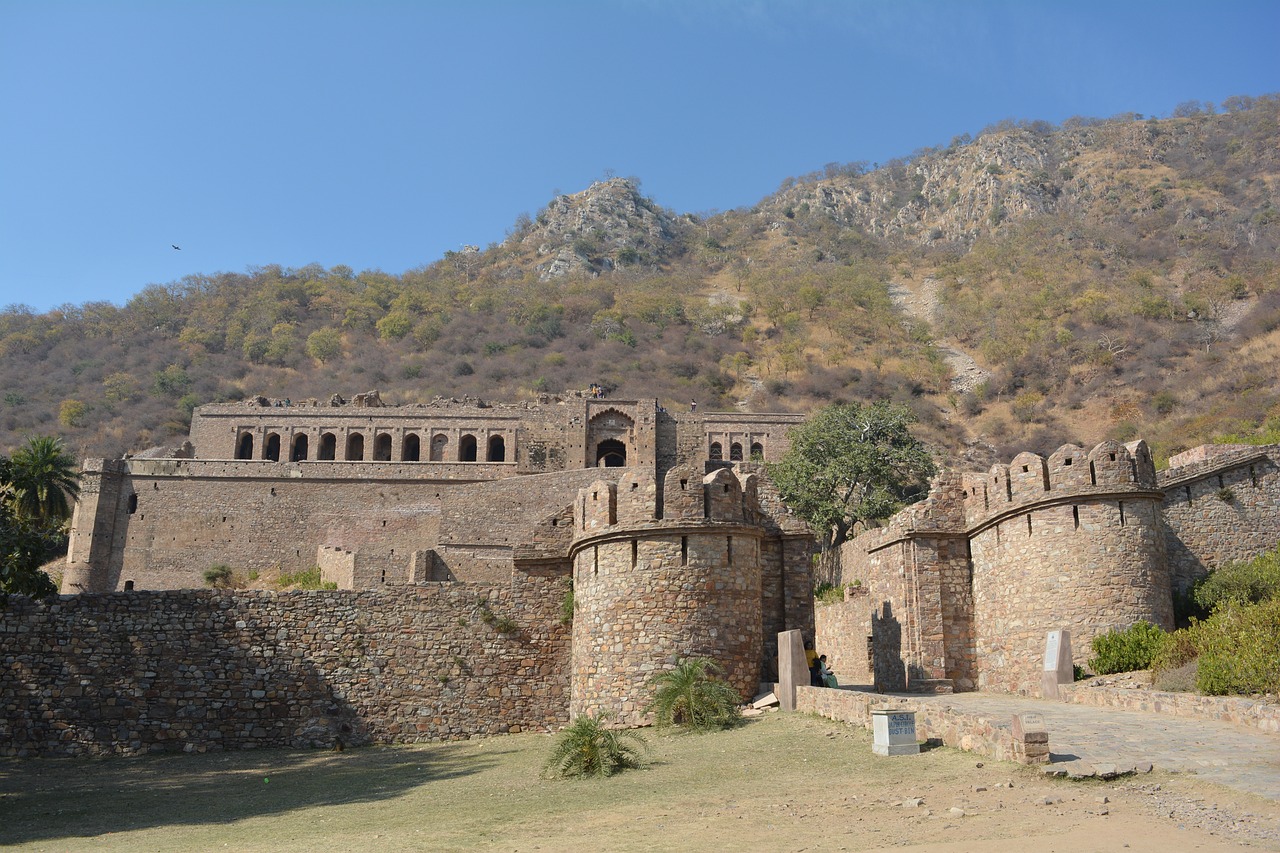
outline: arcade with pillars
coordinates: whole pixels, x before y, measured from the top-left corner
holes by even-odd
[[[511,434],[515,430],[448,428],[362,428],[348,427],[295,429],[262,427],[239,428],[235,444],[235,458],[241,460],[283,461],[298,462],[310,461],[505,462],[513,459]]]

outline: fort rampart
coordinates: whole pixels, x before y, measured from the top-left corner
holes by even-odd
[[[256,747],[333,747],[338,740],[351,744],[458,739],[478,735],[553,728],[568,719],[569,629],[558,622],[568,578],[524,575],[504,585],[431,584],[389,592],[268,592],[156,591],[63,596],[44,603],[11,597],[0,632],[0,754],[25,756],[194,751]]]
[[[1250,557],[1280,542],[1280,474],[1277,447],[1202,449],[1171,460],[1172,468],[1157,475],[1146,444],[1105,442],[1088,451],[1068,444],[1046,459],[1027,452],[984,473],[939,476],[926,500],[908,508],[880,528],[865,532],[841,549],[842,578],[860,583],[844,603],[820,609],[815,617],[819,644],[831,657],[833,667],[847,680],[868,680],[888,689],[993,689],[1038,694],[1045,636],[1051,629],[1070,628],[1076,662],[1084,665],[1092,636],[1142,620],[1172,628],[1174,594],[1225,561]]]
[[[721,468],[705,475],[695,468],[675,468],[668,472],[660,488],[652,474],[630,474],[616,484],[600,480],[581,492],[575,505],[573,546],[575,605],[571,714],[608,711],[626,723],[644,723],[648,679],[681,657],[709,657],[724,668],[727,680],[746,698],[755,693],[763,673],[763,573],[766,569],[760,542],[769,534],[761,523],[755,475],[746,474],[741,481],[731,469]],[[782,584],[803,595],[806,576],[780,579]],[[775,575],[785,574],[784,566],[775,563],[767,568]]]

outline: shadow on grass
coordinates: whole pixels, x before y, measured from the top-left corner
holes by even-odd
[[[0,845],[76,838],[170,826],[226,824],[248,818],[285,813],[298,809],[392,799],[421,785],[479,772],[492,766],[500,753],[494,750],[480,756],[440,746],[350,749],[342,753],[282,750],[101,759],[37,759],[0,761]]]

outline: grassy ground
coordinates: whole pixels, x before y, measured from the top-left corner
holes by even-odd
[[[1192,798],[1195,781],[1165,778],[1159,796],[1150,792],[1153,782],[1071,783],[1043,778],[1034,771],[947,749],[932,749],[916,757],[873,756],[868,735],[860,729],[807,716],[769,714],[731,732],[697,736],[647,734],[651,749],[649,767],[604,780],[550,781],[538,776],[551,744],[547,735],[520,735],[450,744],[324,752],[267,751],[100,760],[0,761],[0,844],[31,850],[546,850],[857,850],[910,847],[931,850],[1107,850],[1238,849],[1222,835],[1224,825],[1280,821],[1277,804],[1242,799],[1213,788],[1212,820],[1202,790],[1197,800],[1204,808],[1169,819],[1169,796]],[[902,805],[910,797],[924,798],[919,808]]]

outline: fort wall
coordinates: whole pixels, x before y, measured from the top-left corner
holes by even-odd
[[[1231,561],[1246,560],[1280,543],[1280,446],[1254,447],[1228,446],[1214,448],[1211,454],[1200,449],[1170,460],[1183,463],[1160,473],[1160,486],[1164,494],[1162,514],[1166,530],[1166,546],[1173,590],[1183,592],[1206,573]]]
[[[502,587],[438,584],[385,592],[256,592],[174,591],[85,594],[39,602],[11,597],[0,632],[0,755],[87,755],[273,747],[332,747],[339,738],[346,744],[431,741],[519,731],[548,731],[567,720],[570,632],[559,623],[559,604],[567,587],[566,577],[522,575]]]
[[[788,550],[783,539],[763,526],[755,475],[720,467],[705,474],[695,466],[680,466],[666,473],[660,489],[653,475],[632,471],[615,484],[601,480],[582,490],[575,504],[573,553],[575,604],[571,714],[609,712],[628,725],[649,721],[644,707],[652,691],[648,681],[684,657],[709,656],[724,668],[726,679],[744,698],[754,694],[766,669],[763,627],[786,619],[786,608],[769,596],[793,588],[785,575],[801,549]],[[767,596],[763,579],[766,572],[781,574]],[[765,541],[772,542],[773,560],[763,558]]]
[[[841,549],[842,578],[859,580],[866,593],[817,616],[820,647],[836,650],[832,666],[850,676],[866,674],[887,689],[990,689],[1038,694],[1044,638],[1049,630],[1070,628],[1079,664],[1084,664],[1093,635],[1144,620],[1172,627],[1172,596],[1160,491],[1150,453],[1142,441],[1127,445],[1105,442],[1088,451],[1067,444],[1046,459],[1027,452],[983,474],[943,475],[936,480],[928,498],[892,518],[886,527],[865,532]]]

